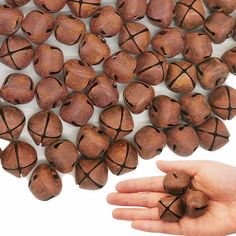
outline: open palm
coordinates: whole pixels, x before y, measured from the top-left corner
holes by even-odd
[[[107,199],[110,204],[124,206],[127,208],[118,208],[113,211],[113,217],[117,219],[132,221],[132,226],[136,229],[151,232],[155,232],[179,235],[221,236],[236,232],[236,168],[225,165],[220,163],[208,161],[188,161],[168,162],[160,161],[156,164],[163,172],[176,171],[181,171],[191,176],[193,185],[197,189],[201,190],[207,194],[210,200],[208,209],[205,215],[195,219],[185,216],[178,223],[171,223],[160,221],[157,206],[159,199],[167,195],[164,190],[162,185],[163,177],[153,177],[138,179],[123,181],[116,186],[117,193],[110,194]]]

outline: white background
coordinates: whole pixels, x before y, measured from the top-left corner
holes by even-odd
[[[19,179],[9,174],[0,167],[0,235],[8,236],[11,235],[38,236],[45,235],[110,235],[114,236],[127,235],[140,235],[145,236],[149,233],[139,232],[132,229],[129,222],[120,222],[113,219],[111,215],[113,207],[106,204],[106,198],[107,194],[113,191],[116,183],[124,179],[142,177],[162,174],[155,166],[156,160],[190,160],[205,159],[218,161],[230,164],[236,166],[235,149],[236,139],[235,120],[227,122],[227,126],[231,133],[230,142],[223,148],[216,152],[208,152],[200,148],[190,157],[185,158],[179,157],[174,154],[166,147],[160,156],[148,161],[140,160],[137,170],[129,174],[119,177],[110,175],[107,185],[101,190],[97,191],[88,191],[79,189],[75,184],[74,177],[74,173],[62,176],[63,182],[63,190],[59,196],[47,202],[42,202],[34,198],[34,197],[28,189],[28,177],[23,179]],[[78,58],[78,45],[69,47],[59,43],[55,39],[53,34],[47,42],[58,46],[63,50],[66,60],[74,58]],[[232,39],[228,39],[223,45],[214,45],[214,56],[221,57],[225,51],[236,45]],[[63,138],[68,138],[74,142],[79,129],[64,123],[64,127]],[[35,146],[25,128],[20,139],[29,142],[37,149],[40,162],[45,161],[44,154],[44,148]],[[39,110],[34,100],[31,104],[17,106],[24,111],[27,118]],[[135,124],[135,131],[144,125],[149,123],[146,111],[143,114],[134,116]],[[7,75],[15,72],[0,63],[0,85]],[[178,98],[175,94],[168,91],[163,84],[155,87],[156,95],[164,94]],[[35,83],[41,79],[34,73],[32,64],[22,72],[31,76]],[[113,52],[119,50],[117,44],[117,37],[107,40]],[[151,25],[146,19],[141,21],[147,25],[153,36],[160,28]],[[24,13],[36,8],[32,1],[23,8]],[[231,73],[226,83],[234,87],[236,79]],[[116,0],[105,0],[102,5],[115,5]],[[97,119],[99,112],[98,108],[90,123],[97,123]],[[7,144],[7,142],[0,140],[0,147],[3,149]],[[101,65],[96,67],[97,73],[101,73]],[[195,91],[205,92],[198,85]],[[69,13],[67,5],[62,11]],[[0,37],[0,43],[2,43],[4,37]],[[120,102],[122,102],[122,93],[120,93]],[[119,85],[120,92],[124,87]],[[21,29],[16,34],[22,34]],[[0,0],[1,5],[6,1]],[[57,113],[59,109],[54,109]],[[89,31],[89,27],[87,23],[87,28]],[[88,23],[88,19],[84,21]],[[132,138],[133,134],[128,138]]]

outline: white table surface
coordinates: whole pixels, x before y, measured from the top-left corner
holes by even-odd
[[[151,234],[133,230],[130,226],[130,222],[122,222],[114,220],[111,215],[113,207],[106,204],[106,195],[114,190],[115,184],[124,179],[159,175],[163,174],[157,169],[155,164],[156,160],[214,160],[236,166],[235,150],[236,138],[236,128],[235,130],[236,119],[225,122],[231,134],[230,142],[224,147],[216,152],[209,152],[200,148],[191,156],[186,158],[180,157],[174,154],[166,147],[161,155],[148,161],[139,159],[139,165],[136,171],[130,173],[119,177],[110,174],[107,185],[101,190],[97,191],[88,191],[79,189],[75,184],[74,177],[74,173],[65,175],[61,175],[63,180],[63,190],[59,196],[47,202],[42,202],[34,198],[28,188],[28,179],[30,175],[26,178],[18,179],[4,171],[0,167],[0,235],[6,236],[19,235],[30,236],[55,235],[110,235],[115,236],[128,235],[143,236]],[[47,42],[62,48],[66,60],[74,58],[78,60],[78,45],[72,46],[66,46],[56,41],[53,34]],[[235,41],[229,39],[220,45],[213,45],[214,49],[213,56],[221,57],[225,51],[236,45]],[[144,125],[149,123],[147,112],[142,113],[144,114],[134,116],[135,126],[135,130],[127,139],[131,139],[134,133]],[[20,139],[29,142],[36,148],[40,162],[45,161],[44,152],[44,148],[35,146],[25,127]],[[63,122],[64,127],[63,138],[68,138],[74,142],[79,129]],[[33,114],[40,110],[37,106],[35,100],[26,105],[17,106],[24,111],[27,119]],[[164,94],[178,98],[175,94],[171,92],[162,84],[155,87],[156,95]],[[1,85],[6,76],[14,71],[0,63],[0,83]],[[32,64],[22,72],[30,75],[35,83],[41,79],[34,72]],[[107,40],[113,53],[119,50],[116,37]],[[160,29],[152,25],[144,18],[141,22],[147,25],[153,35]],[[226,83],[236,88],[236,77],[231,74]],[[23,8],[24,13],[36,8],[32,1]],[[97,124],[99,109],[97,109],[90,123]],[[111,5],[115,6],[115,0],[104,0],[102,5]],[[120,102],[123,103],[122,96],[123,85],[119,85],[120,95]],[[0,146],[2,149],[9,143],[0,139]],[[102,69],[101,65],[95,67],[97,72],[101,74]],[[207,94],[198,85],[195,90]],[[67,5],[62,11],[69,13]],[[5,37],[0,36],[0,45]],[[88,19],[86,19],[87,28],[89,31]],[[22,35],[21,29],[17,33],[17,35]],[[6,3],[4,0],[0,0],[0,4]],[[58,108],[53,110],[58,112]]]

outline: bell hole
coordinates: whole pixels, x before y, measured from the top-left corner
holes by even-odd
[[[94,14],[92,18],[92,19],[96,18],[100,16],[100,12],[98,12]]]
[[[50,49],[55,50],[60,50],[58,48],[54,46],[50,46]]]
[[[134,105],[128,101],[128,100],[125,96],[124,98],[125,102],[131,107],[134,107]]]
[[[162,153],[162,149],[157,149],[157,153],[160,153],[158,154]]]
[[[222,8],[221,7],[216,5],[217,6],[213,6],[212,9],[217,10],[221,10]]]
[[[56,108],[58,104],[55,102],[52,106],[52,108]]]
[[[29,36],[31,36],[31,33],[27,31],[22,27],[21,26],[22,31]]]
[[[55,167],[55,163],[51,161],[49,161],[49,164],[53,167]]]
[[[211,115],[211,113],[206,116],[204,118],[206,121]]]
[[[166,30],[162,30],[158,33],[161,35],[164,35],[168,32]]]
[[[160,47],[160,48],[162,52],[165,56],[167,55],[165,51],[164,47]]]
[[[91,109],[95,109],[93,107],[93,104],[88,100],[87,99],[87,104],[88,104],[93,108]]]
[[[103,135],[105,133],[100,129],[96,132],[98,132],[98,134]]]
[[[206,30],[213,36],[217,35],[216,34],[215,32],[211,31],[208,29]]]
[[[104,107],[102,108],[106,108],[114,104],[113,103],[112,101],[111,103],[110,103]]]
[[[232,37],[233,33],[232,31],[227,35],[227,39],[228,38]]]
[[[63,141],[61,142],[56,143],[53,147],[56,149],[62,144],[65,143]]]
[[[60,71],[55,71],[57,72],[51,72],[48,74],[53,75],[60,73],[58,72]]]
[[[36,175],[34,175],[32,179],[33,181],[37,179],[38,176]]]
[[[78,127],[81,126],[74,121],[72,121],[71,124]]]
[[[64,106],[68,106],[72,103],[69,101],[68,102],[64,102],[63,105]]]
[[[99,85],[99,82],[97,81],[93,82],[92,82],[89,89],[88,93],[90,93],[91,90],[98,85]]]
[[[205,209],[209,206],[207,205],[202,207],[196,208],[195,209],[196,211],[200,211]]]
[[[200,93],[196,93],[192,95],[191,96],[191,97],[195,97],[201,95]]]
[[[63,86],[62,82],[58,79],[57,79],[54,77],[51,78],[53,79],[62,87]]]
[[[53,29],[51,28],[49,29],[48,30],[47,28],[46,33],[48,33],[52,32]]]
[[[84,62],[80,60],[78,60],[78,63],[82,66],[86,66],[88,65]]]
[[[174,172],[173,175],[175,178],[178,178],[176,174]]]
[[[74,19],[76,19],[73,15],[69,15],[69,18]]]
[[[113,54],[112,58],[113,60],[117,58],[116,57],[122,52],[120,51],[116,52],[115,54]]]
[[[181,114],[187,116],[189,116],[188,112],[183,110],[181,110]]]
[[[37,89],[35,91],[36,98],[39,102],[40,99]]]
[[[199,66],[196,66],[196,68],[198,72],[200,75],[201,76],[205,75],[204,74],[200,69]]]
[[[142,82],[138,82],[141,84],[145,87],[149,89],[150,87],[150,86]]]
[[[7,87],[8,83],[8,81],[6,80],[3,85],[3,87]]]
[[[29,76],[30,84],[30,90],[33,90],[34,89],[34,85],[32,80],[31,80]]]
[[[86,44],[86,40],[85,42],[84,40],[81,46],[82,47]]]
[[[103,30],[99,32],[101,33],[101,34],[105,36],[106,34]]]
[[[37,58],[34,59],[34,65],[38,64],[39,60],[38,56]]]
[[[100,37],[100,39],[102,43],[106,43],[106,40],[104,38]]]
[[[53,177],[55,179],[59,179],[60,177],[59,178],[58,174],[54,174]]]
[[[20,101],[18,99],[14,99],[14,103],[18,105],[19,103],[20,105]]]
[[[158,108],[154,107],[156,106],[150,106],[153,108],[154,112],[158,113],[156,112],[158,112]]]
[[[156,131],[158,133],[162,132],[158,129],[158,128],[153,126],[153,127]]]
[[[142,148],[138,143],[136,139],[136,137],[135,135],[133,139],[134,141],[134,142],[138,149],[142,150]]]
[[[95,65],[93,66],[98,65],[106,59],[104,57],[102,58],[95,64],[92,65]]]
[[[117,11],[114,13],[117,14],[119,17],[120,15],[118,11]]]
[[[188,48],[185,50],[185,54],[189,54],[187,53],[191,50]]]
[[[45,13],[43,12],[38,10],[34,10],[31,12],[35,12],[42,15]]]
[[[51,10],[47,8],[45,4],[43,4],[40,6],[46,10],[46,11],[51,12]]]
[[[125,3],[124,0],[118,7],[119,9],[123,7]]]
[[[46,201],[50,201],[49,200],[55,197],[55,195],[50,196],[48,199],[44,200]]]
[[[106,151],[104,149],[100,152],[99,156],[100,156]]]
[[[115,88],[117,88],[117,84],[113,81],[112,86]]]
[[[144,18],[144,16],[136,16],[132,19],[136,20],[140,20]]]
[[[176,150],[177,146],[174,144],[172,148],[174,152]]]
[[[81,134],[80,140],[79,138],[78,145],[79,145],[84,138],[86,136],[82,135]]]

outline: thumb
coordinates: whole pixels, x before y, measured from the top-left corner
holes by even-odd
[[[157,167],[162,171],[166,173],[172,171],[179,171],[191,176],[192,176],[196,175],[199,170],[204,166],[204,161],[157,161]]]

